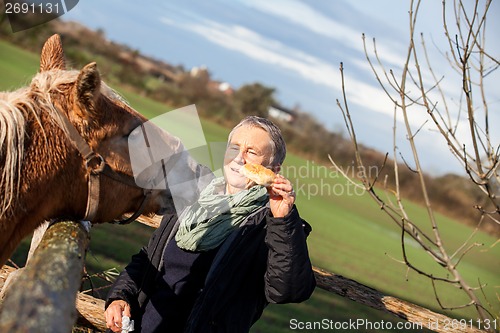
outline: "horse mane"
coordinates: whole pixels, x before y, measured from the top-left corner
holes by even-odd
[[[74,82],[78,75],[79,71],[69,71],[54,70],[39,73],[33,77],[30,87],[24,87],[12,92],[0,92],[0,160],[2,164],[0,174],[0,191],[4,194],[0,200],[0,218],[8,212],[17,196],[21,182],[21,167],[24,157],[26,130],[28,116],[32,115],[43,131],[44,127],[41,122],[40,117],[43,113],[47,113],[59,127],[64,128],[60,125],[62,121],[59,114],[55,108],[51,99],[51,92],[62,92],[60,87]]]
[[[21,182],[21,167],[24,157],[24,148],[26,132],[26,123],[28,118],[31,114],[39,125],[43,135],[47,138],[40,116],[45,113],[63,132],[67,131],[60,114],[53,104],[52,97],[53,93],[68,94],[63,89],[76,81],[80,72],[73,70],[56,70],[42,71],[34,76],[29,86],[10,92],[0,92],[0,164],[0,169],[0,191],[4,194],[0,200],[0,219],[8,212],[17,196]],[[129,105],[123,97],[101,81],[101,93],[111,99]]]

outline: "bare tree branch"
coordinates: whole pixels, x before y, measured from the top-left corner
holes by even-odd
[[[401,249],[404,263],[408,269],[426,277],[431,281],[438,304],[444,309],[455,309],[474,306],[481,321],[496,317],[483,306],[476,292],[480,290],[484,296],[485,285],[479,283],[477,287],[471,286],[462,276],[459,270],[461,261],[469,253],[484,244],[472,241],[479,228],[487,218],[498,223],[500,219],[500,176],[499,172],[500,158],[500,144],[495,151],[491,136],[492,129],[489,123],[488,97],[484,78],[494,72],[499,66],[498,60],[491,56],[485,49],[487,13],[492,1],[487,0],[483,9],[479,7],[481,0],[471,3],[455,0],[453,10],[456,33],[452,33],[447,22],[447,2],[443,1],[443,26],[449,51],[444,53],[452,69],[460,75],[461,85],[460,98],[453,102],[453,110],[443,87],[444,76],[438,76],[432,66],[423,34],[420,34],[421,49],[417,48],[414,39],[421,0],[410,0],[408,49],[401,73],[396,77],[394,71],[385,69],[373,38],[373,51],[378,67],[373,64],[363,34],[363,45],[367,61],[382,90],[394,106],[394,123],[393,127],[394,155],[393,167],[395,190],[387,187],[387,175],[383,188],[387,199],[380,197],[376,181],[370,180],[363,172],[360,177],[366,191],[378,205],[401,230]],[[489,201],[486,205],[472,204],[481,214],[475,229],[454,252],[444,246],[441,233],[435,216],[415,140],[418,133],[432,124],[449,147],[451,155],[460,161],[473,184],[479,188]],[[412,221],[404,206],[400,189],[400,173],[396,140],[397,118],[402,121],[412,155],[411,165],[400,153],[399,158],[417,177],[431,231],[424,233],[418,225],[425,221]],[[429,273],[413,264],[407,254],[407,241],[410,237],[450,276],[445,278]],[[347,101],[344,75],[341,67],[343,103],[338,102],[355,149],[356,163],[365,171],[364,165]],[[452,285],[463,291],[469,300],[463,304],[446,308],[439,296],[437,282]],[[410,112],[421,109],[430,117],[415,130],[411,125]],[[467,119],[468,143],[463,139],[463,110]],[[433,80],[430,84],[423,78],[425,69]],[[420,57],[425,59],[426,69],[420,66]],[[474,94],[479,96],[479,104],[475,104]],[[337,165],[330,156],[331,163],[339,170]],[[493,62],[489,66],[486,61]]]

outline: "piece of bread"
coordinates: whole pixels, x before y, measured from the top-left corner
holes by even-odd
[[[257,184],[262,185],[266,187],[270,186],[274,180],[276,176],[272,170],[268,169],[261,165],[257,164],[246,164],[241,167],[239,172],[246,177]]]

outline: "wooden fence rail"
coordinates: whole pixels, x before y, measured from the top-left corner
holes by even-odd
[[[75,302],[80,325],[102,331],[105,331],[104,301],[82,293],[77,293],[80,283],[85,249],[88,245],[88,232],[77,222],[60,222],[49,228],[33,258],[21,276],[9,288],[0,313],[0,332],[70,332],[76,320]],[[314,271],[318,287],[354,301],[391,314],[395,316],[437,332],[448,332],[453,319],[397,298],[389,296],[355,281],[314,267]],[[15,269],[4,266],[0,271],[0,289],[5,280]],[[457,327],[452,332],[463,333],[471,333],[486,332],[472,327]],[[139,222],[155,227],[158,227],[159,220],[140,217]]]
[[[50,226],[47,230],[29,263],[23,271],[9,287],[5,294],[0,315],[0,332],[35,332],[66,333],[71,332],[77,316],[75,305],[76,296],[81,284],[81,280],[85,257],[85,252],[89,243],[89,230],[80,223],[69,221],[61,221]],[[8,271],[2,269],[2,273]]]

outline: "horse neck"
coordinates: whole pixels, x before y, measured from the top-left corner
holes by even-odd
[[[66,135],[58,126],[54,124],[50,116],[42,115],[41,119],[43,126],[43,132],[37,123],[31,122],[31,136],[25,154],[25,160],[26,170],[21,173],[28,176],[29,188],[36,186],[44,190],[53,192],[52,196],[59,196],[55,206],[60,206],[68,201],[77,203],[81,201],[78,196],[86,196],[85,170],[82,158],[71,144]],[[29,195],[26,186],[20,190],[25,195]]]
[[[64,133],[53,122],[48,115],[41,114],[37,120],[33,115],[26,117],[25,127],[26,135],[24,139],[24,152],[19,172],[19,185],[17,192],[13,194],[13,204],[0,218],[0,226],[2,230],[0,234],[0,246],[6,254],[10,255],[20,241],[45,220],[56,216],[75,216],[77,212],[83,212],[85,207],[79,207],[86,197],[86,183],[79,180],[85,177],[81,159],[67,141]],[[7,258],[0,258],[1,262]]]
[[[81,158],[68,141],[63,131],[56,125],[50,115],[45,112],[40,112],[36,114],[32,112],[24,112],[24,137],[19,138],[23,143],[22,156],[17,156],[18,165],[14,167],[9,166],[11,174],[16,175],[14,190],[3,192],[11,196],[11,204],[8,210],[0,218],[7,216],[11,219],[21,217],[25,220],[38,220],[52,217],[59,213],[69,214],[73,212],[64,212],[64,207],[73,206],[76,211],[84,210],[76,204],[85,201],[79,198],[86,195],[86,183],[84,182],[85,172]],[[11,151],[10,154],[22,153]],[[75,202],[69,206],[68,202]],[[7,168],[3,164],[1,168]]]

